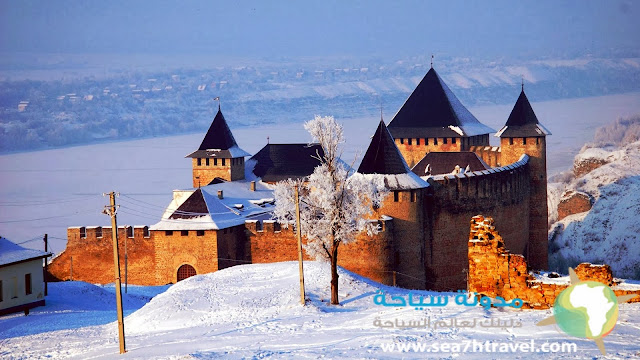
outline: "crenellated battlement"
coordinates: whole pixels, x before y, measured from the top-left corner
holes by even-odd
[[[486,164],[492,167],[501,167],[501,151],[502,153],[501,147],[497,146],[471,146],[468,151],[476,153]]]
[[[67,238],[69,243],[73,243],[82,244],[83,242],[96,241],[110,242],[112,239],[112,226],[86,226],[84,227],[69,227],[67,230]],[[135,226],[118,226],[118,239],[126,237],[129,239],[140,240],[149,240],[152,236],[148,226],[144,225],[139,225]]]

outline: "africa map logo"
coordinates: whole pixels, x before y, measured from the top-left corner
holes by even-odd
[[[553,308],[554,316],[544,319],[535,325],[542,326],[557,324],[560,329],[567,334],[576,337],[593,339],[602,354],[606,355],[603,338],[609,334],[615,326],[618,316],[618,304],[626,302],[638,295],[626,295],[616,296],[612,289],[603,283],[592,281],[581,281],[573,269],[569,267],[569,272],[571,285],[556,297]]]

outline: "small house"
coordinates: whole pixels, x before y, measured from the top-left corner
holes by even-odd
[[[32,307],[45,306],[43,278],[43,264],[42,260],[52,255],[51,253],[37,250],[24,248],[12,242],[5,238],[0,237],[0,315],[23,311],[27,314]]]

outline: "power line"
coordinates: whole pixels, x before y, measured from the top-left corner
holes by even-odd
[[[88,212],[95,209],[88,209],[86,210],[82,210],[69,214],[52,216],[48,217],[37,218],[31,219],[11,220],[0,221],[0,223],[13,223],[24,222],[35,221],[51,219],[56,218],[66,217],[78,214],[84,212]]]
[[[29,200],[13,201],[6,201],[0,202],[0,206],[30,206],[41,205],[56,204],[65,203],[83,200],[92,196],[83,196],[79,198],[74,198],[52,199]]]
[[[28,240],[23,241],[15,244],[18,244],[16,245],[24,244],[29,242],[33,242],[33,241],[41,239],[41,236],[37,236]]]

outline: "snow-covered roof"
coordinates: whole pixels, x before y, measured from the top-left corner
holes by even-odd
[[[357,173],[353,175],[357,175],[362,176],[366,179],[379,179],[381,178],[386,188],[390,190],[404,190],[425,188],[429,186],[427,182],[412,172],[397,174],[363,174]]]
[[[478,121],[460,101],[439,76],[432,67],[393,118],[388,127],[394,138],[452,137],[474,136],[493,133],[494,130]]]
[[[48,257],[52,255],[52,253],[38,250],[24,248],[16,244],[5,238],[0,237],[0,266],[4,266],[29,260],[43,258]]]
[[[174,198],[165,211],[160,222],[151,226],[149,230],[218,230],[243,224],[247,220],[272,212],[274,202],[272,188],[268,184],[256,182],[256,191],[250,191],[250,181],[243,180],[209,185],[193,190],[174,190]],[[222,200],[218,196],[218,191],[222,191]]]
[[[186,157],[197,158],[233,158],[249,156],[251,155],[236,145],[234,145],[227,149],[213,149],[197,150],[187,155]]]

